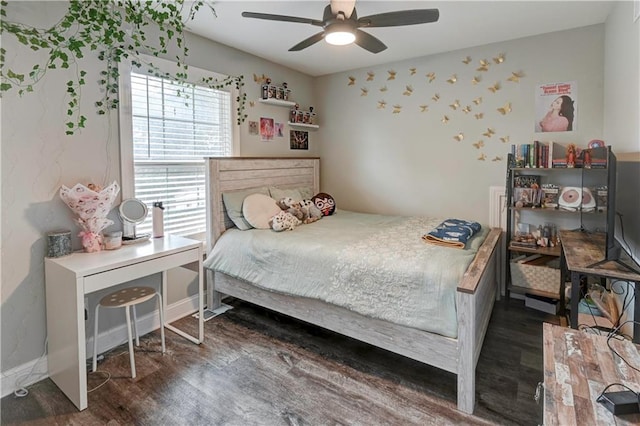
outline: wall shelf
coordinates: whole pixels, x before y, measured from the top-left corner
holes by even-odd
[[[311,130],[315,130],[319,128],[319,125],[304,123],[299,123],[290,122],[286,123],[291,127],[293,128],[297,128]]]
[[[278,99],[270,98],[268,99],[258,99],[258,102],[276,106],[285,107],[294,107],[297,103],[293,101],[289,101]]]

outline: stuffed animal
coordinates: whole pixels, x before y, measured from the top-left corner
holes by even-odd
[[[336,204],[334,198],[330,195],[326,193],[319,193],[313,196],[311,200],[322,213],[325,217],[333,214],[336,208]]]
[[[323,217],[323,213],[314,203],[314,202],[309,199],[303,199],[300,203],[302,210],[306,217],[303,221],[306,224],[314,222],[318,220]]]
[[[296,217],[299,221],[304,221],[305,217],[303,210],[299,202],[294,201],[291,197],[285,197],[276,202],[276,203],[283,211],[287,212]]]
[[[281,211],[270,219],[269,224],[272,229],[277,232],[288,230],[293,230],[294,228],[302,223],[299,219],[290,213],[285,210]]]

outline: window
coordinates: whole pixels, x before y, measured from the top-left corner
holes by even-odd
[[[123,199],[132,196],[146,203],[150,213],[154,202],[161,201],[164,207],[164,233],[202,238],[206,230],[206,201],[204,156],[232,156],[234,152],[234,95],[228,91],[216,90],[194,84],[184,85],[168,79],[145,74],[137,70],[128,70],[127,98],[131,102],[126,124],[131,129],[127,139],[123,128]],[[148,219],[136,228],[137,233],[150,233],[152,228],[151,212]],[[131,169],[131,182],[125,182],[125,172],[127,168]],[[125,188],[129,189],[129,195],[125,194]]]

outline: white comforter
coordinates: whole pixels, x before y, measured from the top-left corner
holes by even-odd
[[[252,283],[260,287],[276,292],[318,299],[353,310],[361,314],[451,337],[457,337],[457,322],[455,300],[456,287],[490,229],[486,226],[468,242],[465,249],[439,247],[425,243],[421,237],[442,222],[442,218],[387,216],[357,213],[341,210],[335,214],[313,223],[299,226],[294,230],[277,233],[270,230],[247,230],[229,229],[219,238],[205,263],[206,267]]]

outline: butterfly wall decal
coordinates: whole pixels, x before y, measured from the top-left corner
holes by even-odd
[[[460,100],[455,100],[454,103],[453,103],[448,106],[454,110],[458,110],[456,109],[460,106],[459,101]]]
[[[502,161],[502,157],[500,156],[496,156],[491,160],[495,162],[498,161]]]
[[[487,72],[490,64],[490,62],[484,59],[479,61],[480,65],[477,69],[477,71],[480,71]]]
[[[361,88],[361,96],[367,96],[368,92],[368,89],[366,88]]]
[[[440,98],[439,94],[436,93],[432,98],[433,101],[438,102]]]
[[[485,113],[478,113],[474,115],[477,120],[478,118],[478,120],[483,118],[484,114]]]
[[[408,85],[407,84],[406,89],[403,93],[403,95],[407,96],[411,96],[412,92],[413,94],[413,90],[412,86]]]
[[[472,84],[476,85],[481,81],[481,77],[479,76],[474,76],[472,80]]]
[[[254,82],[261,84],[265,83],[268,78],[265,74],[263,74],[259,76],[254,73],[253,76]]]
[[[444,115],[442,119],[441,120],[443,124],[447,124],[449,121],[449,117],[445,115]]]
[[[373,81],[375,76],[375,73],[371,71],[369,71],[368,73],[367,71],[367,76],[366,81]]]
[[[501,87],[499,83],[500,82],[496,82],[493,86],[488,87],[488,90],[492,92],[492,93],[496,93]]]
[[[471,112],[471,107],[469,106],[465,106],[462,110],[466,115],[468,113]]]
[[[390,70],[386,72],[388,72],[388,76],[387,80],[395,80],[396,72],[397,71],[391,70]]]
[[[497,111],[501,113],[503,115],[505,115],[511,112],[512,110],[510,101],[502,107],[497,108]]]
[[[463,63],[468,65],[472,60],[470,56],[467,56],[466,58],[462,60]]]
[[[455,84],[457,81],[457,75],[456,74],[452,75],[448,80],[447,78],[447,82],[451,84]]]
[[[410,68],[409,67],[409,71],[410,75],[415,75],[417,71],[418,70],[414,67]]]
[[[352,86],[355,85],[356,79],[355,77],[351,76],[348,77],[349,83],[348,81],[348,86]]]
[[[504,53],[501,53],[497,55],[498,56],[493,58],[494,63],[499,64],[503,63],[505,61],[505,57]]]
[[[482,103],[482,97],[478,97],[474,99],[473,102],[476,105],[478,105]]]
[[[524,77],[524,73],[522,72],[512,72],[512,75],[506,79],[509,81],[517,83],[521,80],[520,79]]]
[[[489,128],[488,127],[487,132],[483,133],[483,135],[490,138],[494,133],[495,135],[495,131],[491,128]]]
[[[435,80],[436,76],[437,75],[433,72],[429,72],[431,73],[426,74],[426,76],[429,80],[429,84],[430,83]]]
[[[428,112],[428,105],[420,105],[419,108],[420,108],[420,112]]]
[[[377,108],[380,109],[384,109],[386,106],[386,101],[382,100],[380,100],[379,102],[378,100],[378,104]]]
[[[384,86],[380,88],[380,92],[386,92],[388,90],[386,86]]]
[[[510,139],[510,137],[508,136],[503,136],[505,137],[500,137],[500,139],[502,142],[503,143],[508,143]]]
[[[453,137],[456,140],[460,142],[461,141],[464,139],[464,134],[461,132],[459,133]]]
[[[402,108],[402,106],[400,105],[394,105],[393,108],[393,114],[399,114],[401,112]]]
[[[478,158],[478,160],[483,161],[487,160],[486,159],[486,154],[483,153],[482,152]]]
[[[479,140],[478,142],[472,144],[476,149],[480,149],[480,148],[484,147],[484,143],[483,140]]]

